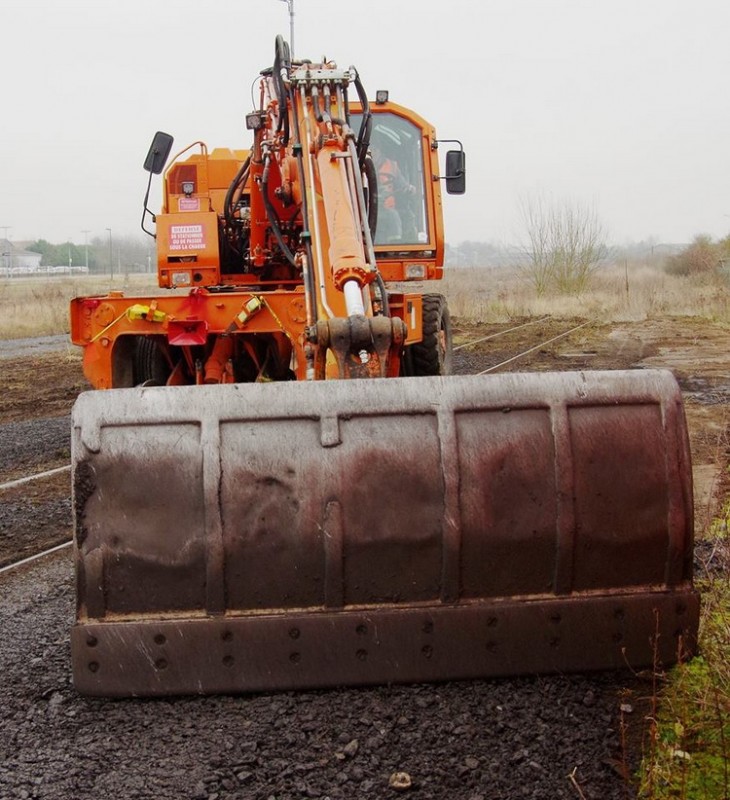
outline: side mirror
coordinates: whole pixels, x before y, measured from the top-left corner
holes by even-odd
[[[166,162],[169,156],[172,146],[174,140],[172,136],[159,130],[155,135],[144,163],[144,169],[152,174],[160,174],[164,168]]]
[[[446,173],[445,180],[447,193],[452,194],[465,194],[465,179],[466,175],[465,171],[466,155],[463,150],[451,150],[446,153]]]

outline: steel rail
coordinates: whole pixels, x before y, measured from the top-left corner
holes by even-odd
[[[10,489],[29,482],[49,477],[71,469],[71,464],[56,468],[32,475],[17,479],[1,484],[0,485],[0,490]]]
[[[42,479],[56,475],[71,469],[71,464],[63,466],[0,484],[0,491],[10,489],[37,480]],[[71,545],[73,540],[68,540],[45,550],[22,559],[0,567],[0,574],[2,574],[61,550]]]
[[[530,348],[475,374],[480,375],[488,374],[533,352],[548,344],[565,337],[572,333],[585,327],[593,322],[591,319],[581,324],[549,339],[541,342]]]
[[[497,332],[484,337],[479,338],[457,346],[453,348],[453,352],[481,343],[520,329],[542,322],[549,320],[551,316],[545,316],[545,317],[527,322],[514,327]]]
[[[0,567],[0,575],[22,566],[33,562],[51,554],[66,548],[73,544],[73,540],[69,540],[67,541],[33,555]]]

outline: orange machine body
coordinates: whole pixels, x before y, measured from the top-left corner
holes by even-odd
[[[374,140],[400,160],[409,188],[407,219],[394,234],[375,235],[369,255],[352,167],[354,133],[346,126],[335,126],[330,120],[345,116],[342,72],[330,64],[322,66],[320,86],[328,86],[327,117],[318,109],[323,100],[303,78],[290,114],[296,129],[286,142],[277,127],[279,109],[267,76],[262,79],[260,115],[251,150],[209,149],[199,141],[177,155],[165,172],[162,210],[156,217],[158,286],[172,291],[156,296],[128,297],[120,293],[75,299],[71,306],[71,338],[84,348],[84,373],[95,388],[126,387],[150,379],[134,367],[134,351],[138,337],[154,337],[167,383],[199,383],[229,379],[233,370],[205,369],[220,336],[234,337],[224,352],[250,360],[248,373],[264,379],[269,371],[264,365],[271,347],[281,361],[276,380],[288,371],[291,378],[342,376],[342,366],[328,351],[332,334],[321,330],[332,320],[348,318],[343,286],[349,279],[361,289],[365,317],[378,316],[386,303],[391,317],[403,323],[386,355],[372,361],[369,375],[399,375],[402,348],[422,341],[422,293],[406,293],[382,285],[442,278],[444,245],[436,130],[419,115],[393,102],[369,106]],[[354,127],[363,122],[363,104],[351,103],[347,111]],[[376,193],[375,184],[362,191]],[[384,283],[374,285],[377,272]],[[295,258],[282,255],[286,247]],[[200,150],[183,158],[192,147]],[[336,79],[326,83],[330,71]]]

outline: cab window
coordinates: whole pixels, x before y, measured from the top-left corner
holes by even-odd
[[[374,244],[381,246],[425,244],[430,240],[427,220],[421,130],[412,123],[390,112],[374,113],[370,144],[370,151],[376,168],[378,180],[378,217]],[[357,130],[361,121],[361,114],[352,114],[352,126]]]

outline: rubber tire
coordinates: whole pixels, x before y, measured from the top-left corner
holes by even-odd
[[[424,294],[423,299],[422,319],[423,337],[422,342],[414,344],[407,348],[409,352],[406,361],[409,365],[410,374],[414,376],[441,376],[451,374],[452,366],[452,338],[450,316],[447,303],[445,297],[440,294]]]
[[[164,386],[170,374],[170,368],[154,336],[138,336],[135,343],[134,358],[134,385]]]

